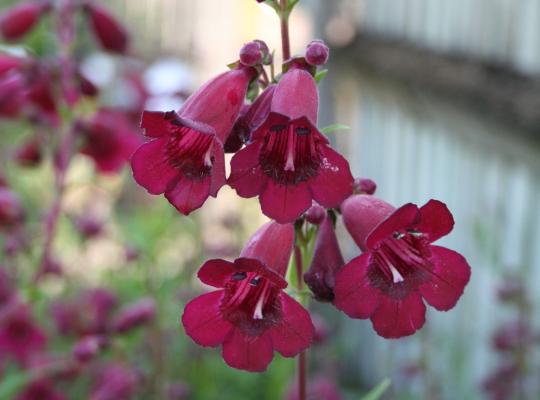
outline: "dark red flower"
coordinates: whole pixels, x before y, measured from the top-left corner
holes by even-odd
[[[304,280],[318,301],[333,301],[334,297],[335,276],[338,270],[345,264],[337,239],[334,228],[333,222],[331,217],[327,215],[319,228],[316,240],[311,264],[308,270],[304,275]]]
[[[24,221],[25,213],[19,198],[13,191],[5,187],[0,187],[0,231],[4,230],[9,231],[13,230],[19,226]]]
[[[53,384],[50,380],[46,379],[40,379],[32,381],[29,385],[27,385],[24,389],[16,398],[16,400],[66,400],[67,398],[63,395],[55,390]]]
[[[136,373],[132,370],[119,364],[111,364],[102,369],[101,369],[93,388],[89,400],[110,400],[129,399],[134,395],[137,388],[137,384],[138,378]]]
[[[334,305],[352,318],[370,318],[377,333],[384,338],[396,338],[412,334],[424,325],[426,309],[423,300],[438,310],[447,311],[455,306],[470,278],[470,268],[464,257],[450,249],[430,244],[451,232],[454,224],[452,215],[442,201],[431,200],[421,208],[409,203],[396,210],[390,205],[369,195],[353,195],[341,205],[345,225],[357,244],[363,249],[364,253],[344,266],[336,275],[335,296]]]
[[[214,347],[222,345],[222,354],[225,361],[231,367],[254,372],[264,371],[272,360],[274,349],[286,357],[292,357],[310,346],[314,332],[314,328],[308,313],[300,304],[282,290],[288,285],[284,279],[294,240],[294,229],[292,225],[280,225],[274,222],[269,222],[259,229],[245,246],[238,259],[232,262],[217,259],[208,261],[199,270],[198,276],[203,283],[221,289],[197,297],[186,305],[182,319],[186,332],[198,345]]]
[[[13,297],[15,293],[15,288],[12,280],[10,276],[4,267],[0,266],[0,307],[8,303]]]
[[[343,398],[340,392],[339,388],[335,382],[326,376],[317,376],[307,381],[306,400],[342,400]],[[287,392],[286,400],[299,400],[298,382],[296,380],[293,385],[292,384]]]
[[[118,172],[130,158],[134,152],[142,142],[142,138],[138,133],[126,115],[122,111],[111,109],[102,109],[87,123],[81,124],[84,142],[79,152],[92,158],[98,171],[105,174],[110,174]]]
[[[13,117],[17,115],[26,103],[27,98],[25,91],[25,77],[18,71],[12,70],[0,76],[0,115],[4,117]]]
[[[34,167],[40,164],[43,158],[41,142],[38,137],[33,137],[26,141],[19,147],[15,150],[14,158],[18,165],[29,167]]]
[[[35,324],[30,313],[29,307],[15,300],[4,307],[0,315],[0,352],[1,356],[9,354],[21,364],[26,364],[34,354],[37,354],[44,350],[46,339],[44,332]]]
[[[116,53],[126,53],[129,43],[129,36],[126,30],[122,24],[104,8],[93,2],[87,2],[84,7],[89,17],[92,30],[96,38],[104,49]]]
[[[241,68],[223,73],[210,81],[189,97],[178,113],[172,112],[143,112],[141,125],[148,137],[154,139],[139,148],[132,157],[133,178],[151,194],[159,194],[164,193],[169,202],[176,207],[178,211],[185,215],[202,206],[209,196],[216,196],[218,191],[225,183],[225,166],[223,144],[230,133],[242,106],[249,82],[253,76],[252,69]]]
[[[156,314],[156,306],[155,301],[151,298],[143,298],[131,304],[124,306],[119,312],[113,324],[115,332],[123,333],[140,326],[147,324],[153,320]]]
[[[75,344],[72,350],[73,355],[76,360],[82,363],[86,363],[93,359],[104,345],[106,340],[103,336],[95,335],[90,335],[84,337],[77,342]]]
[[[35,26],[42,14],[50,8],[49,2],[37,1],[24,1],[5,10],[0,17],[0,31],[4,38],[10,40],[18,39],[30,31]]]
[[[231,175],[228,182],[240,196],[248,198],[258,196],[264,214],[280,223],[292,222],[311,206],[313,199],[326,208],[337,207],[352,191],[353,178],[350,172],[348,162],[340,155],[330,148],[327,138],[317,130],[318,93],[315,81],[309,73],[302,69],[294,67],[283,75],[272,96],[270,112],[264,121],[251,135],[251,142],[234,156],[231,162]]]

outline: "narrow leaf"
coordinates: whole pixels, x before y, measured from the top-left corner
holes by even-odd
[[[386,378],[382,381],[369,392],[360,399],[363,400],[377,400],[381,398],[388,388],[390,386],[391,382],[389,378]]]
[[[13,399],[22,388],[29,382],[32,377],[30,373],[24,371],[13,374],[11,374],[3,379],[0,383],[0,400],[9,400]]]
[[[328,73],[328,69],[324,69],[317,72],[314,77],[315,80],[318,84]]]
[[[352,129],[348,126],[343,124],[333,124],[328,126],[327,126],[320,129],[321,132],[325,134],[328,134],[338,130],[348,130]]]

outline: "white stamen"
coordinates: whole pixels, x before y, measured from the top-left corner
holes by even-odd
[[[254,311],[253,318],[254,319],[263,319],[263,315],[262,311],[264,299],[264,297],[265,296],[261,295],[258,300]]]
[[[289,149],[288,151],[287,158],[285,166],[285,171],[289,171],[293,172],[295,170],[294,163],[294,153],[292,149]]]
[[[212,163],[211,156],[212,145],[210,145],[204,156],[204,165],[207,167],[212,167]]]
[[[397,269],[391,264],[389,265],[392,275],[393,279],[393,283],[397,283],[405,281],[404,280],[404,279]]]

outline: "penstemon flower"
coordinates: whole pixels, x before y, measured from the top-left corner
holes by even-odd
[[[257,372],[264,371],[272,360],[274,350],[286,357],[293,357],[308,347],[312,340],[314,328],[308,313],[299,303],[283,291],[288,285],[284,279],[294,239],[294,229],[292,225],[281,225],[274,222],[269,222],[259,229],[252,237],[236,260],[232,262],[217,259],[208,261],[200,268],[198,275],[202,282],[220,289],[197,297],[186,305],[182,319],[186,332],[198,345],[214,347],[222,345],[222,354],[225,361],[231,367]]]
[[[202,206],[209,196],[216,196],[218,191],[225,183],[225,166],[223,144],[229,135],[241,109],[248,86],[254,75],[253,68],[240,68],[223,73],[210,81],[189,97],[178,113],[172,112],[144,112],[141,125],[147,137],[153,139],[142,145],[132,157],[133,178],[151,194],[159,194],[164,193],[169,202],[176,207],[178,211],[185,215]]]
[[[291,223],[310,207],[313,199],[326,208],[336,207],[352,193],[353,178],[347,161],[330,147],[328,140],[317,128],[318,96],[316,84],[311,74],[298,66],[294,65],[281,78],[273,94],[268,115],[258,128],[251,134],[250,143],[236,154],[231,161],[231,175],[228,180],[229,185],[235,189],[239,196],[248,198],[258,196],[264,214],[280,223]]]
[[[444,247],[432,245],[433,242],[446,235],[452,230],[454,223],[452,215],[442,201],[431,200],[420,208],[410,202],[396,210],[389,204],[369,195],[355,195],[346,200],[341,207],[346,227],[357,244],[364,252],[343,267],[336,276],[334,305],[352,318],[370,318],[377,333],[385,338],[397,338],[410,335],[423,326],[426,312],[424,300],[439,311],[447,311],[455,306],[470,278],[470,268],[465,258],[456,252]]]

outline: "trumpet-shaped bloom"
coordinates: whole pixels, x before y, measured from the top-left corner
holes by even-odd
[[[327,139],[316,127],[318,107],[318,95],[315,81],[308,71],[293,66],[281,79],[274,91],[269,111],[265,119],[251,135],[251,142],[234,156],[231,162],[231,175],[228,182],[240,196],[248,198],[258,196],[264,214],[280,223],[292,222],[311,206],[313,199],[326,208],[337,207],[352,191],[353,178],[347,161],[330,147]]]
[[[377,333],[386,338],[395,338],[410,335],[422,327],[425,321],[425,301],[438,310],[447,311],[455,306],[470,278],[470,268],[464,257],[452,250],[431,244],[452,230],[454,221],[451,213],[441,201],[431,200],[422,207],[409,203],[396,210],[387,203],[368,195],[356,195],[346,200],[341,207],[346,227],[360,247],[365,250],[363,254],[346,264],[336,275],[334,305],[352,318],[370,318]]]
[[[208,261],[203,265],[198,274],[202,282],[219,289],[196,298],[186,305],[182,320],[186,332],[198,345],[214,347],[222,346],[222,354],[225,361],[230,367],[256,372],[264,371],[272,360],[274,350],[287,357],[292,357],[310,346],[314,332],[314,328],[308,313],[300,304],[282,290],[288,285],[284,279],[294,240],[294,229],[292,225],[280,225],[274,222],[269,222],[258,230],[242,251],[239,258],[232,262],[217,259]]]

